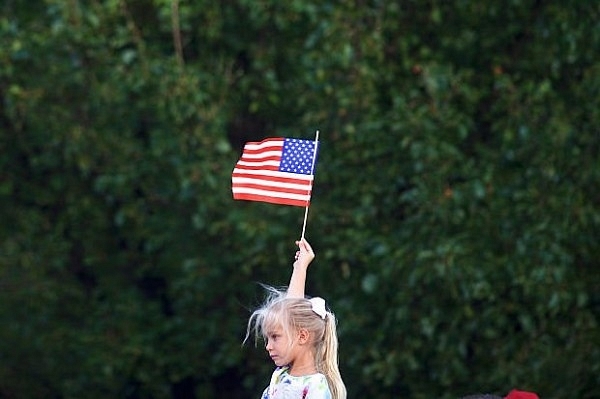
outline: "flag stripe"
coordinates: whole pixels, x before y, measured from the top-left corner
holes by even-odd
[[[236,191],[237,194],[244,194],[259,195],[267,197],[280,198],[287,198],[297,200],[302,200],[307,201],[310,197],[309,193],[304,192],[302,193],[293,193],[288,191],[272,189],[272,188],[263,189],[259,187],[252,187],[240,186]]]
[[[281,149],[280,149],[276,151],[258,151],[246,152],[242,155],[241,159],[245,160],[264,159],[271,159],[279,161],[281,158]]]
[[[235,168],[253,170],[263,170],[261,169],[269,170],[278,171],[280,163],[272,161],[263,161],[265,162],[259,161],[247,162],[240,160]]]
[[[294,194],[302,195],[306,195],[310,193],[310,186],[293,184],[280,183],[276,182],[264,181],[258,181],[253,179],[235,178],[234,182],[236,186],[236,192],[244,188],[253,188],[283,193],[288,192]]]
[[[236,167],[231,176],[240,177],[244,177],[269,180],[273,181],[290,182],[295,182],[298,184],[305,184],[310,185],[314,178],[313,175],[306,175],[268,170],[264,170],[259,168],[240,168]]]
[[[264,140],[260,142],[249,142],[245,144],[244,148],[244,152],[251,153],[257,151],[262,151],[266,148],[279,148],[279,149],[283,148],[284,138],[270,138]]]
[[[239,194],[235,196],[234,195],[234,199],[241,200],[257,201],[271,203],[276,204],[296,206],[303,207],[307,206],[307,200],[298,200],[287,198],[279,198],[268,196],[257,195],[249,194]]]

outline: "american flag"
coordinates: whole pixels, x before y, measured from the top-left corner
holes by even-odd
[[[314,163],[316,159],[315,145],[318,149],[318,141],[289,138],[268,138],[260,142],[248,142],[244,147],[243,153],[232,172],[232,190],[234,199],[266,202],[277,204],[307,207],[310,201],[314,176]]]

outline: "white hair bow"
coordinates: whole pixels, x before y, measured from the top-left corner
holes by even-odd
[[[310,299],[310,301],[312,306],[312,310],[324,320],[327,314],[325,305],[325,301],[323,298],[319,297],[314,297]]]

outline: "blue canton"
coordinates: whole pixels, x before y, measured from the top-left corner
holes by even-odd
[[[316,160],[314,151],[315,147],[315,141],[289,138],[285,138],[284,141],[279,170],[283,172],[309,175],[313,174],[313,158]]]

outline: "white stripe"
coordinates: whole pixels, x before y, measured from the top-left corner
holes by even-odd
[[[278,182],[270,181],[262,179],[254,178],[232,177],[232,184],[259,184],[263,186],[273,187],[294,189],[301,190],[308,190],[311,186],[310,182],[302,184],[298,184]]]
[[[299,200],[303,200],[307,201],[310,200],[310,195],[305,195],[293,194],[281,192],[277,192],[248,188],[244,188],[246,187],[240,188],[237,187],[233,189],[233,193],[238,194],[249,194],[266,196],[276,198],[281,198]]]
[[[241,161],[238,161],[237,165],[244,166],[256,166],[254,167],[261,166],[273,166],[278,168],[280,166],[280,162],[278,161],[253,161],[249,162],[240,160]]]
[[[295,179],[309,181],[314,181],[314,175],[308,175],[300,174],[285,172],[274,171],[264,170],[249,170],[234,168],[233,173],[237,173],[252,176],[264,176],[284,178],[291,179]]]
[[[272,156],[279,156],[279,158],[282,154],[282,150],[274,150],[272,151],[267,151],[256,154],[244,153],[243,154],[241,158],[247,159],[262,158]]]
[[[249,143],[245,144],[244,149],[253,150],[259,150],[265,148],[271,147],[278,148],[282,148],[283,146],[283,140],[280,140],[276,141],[270,141],[262,143]]]

